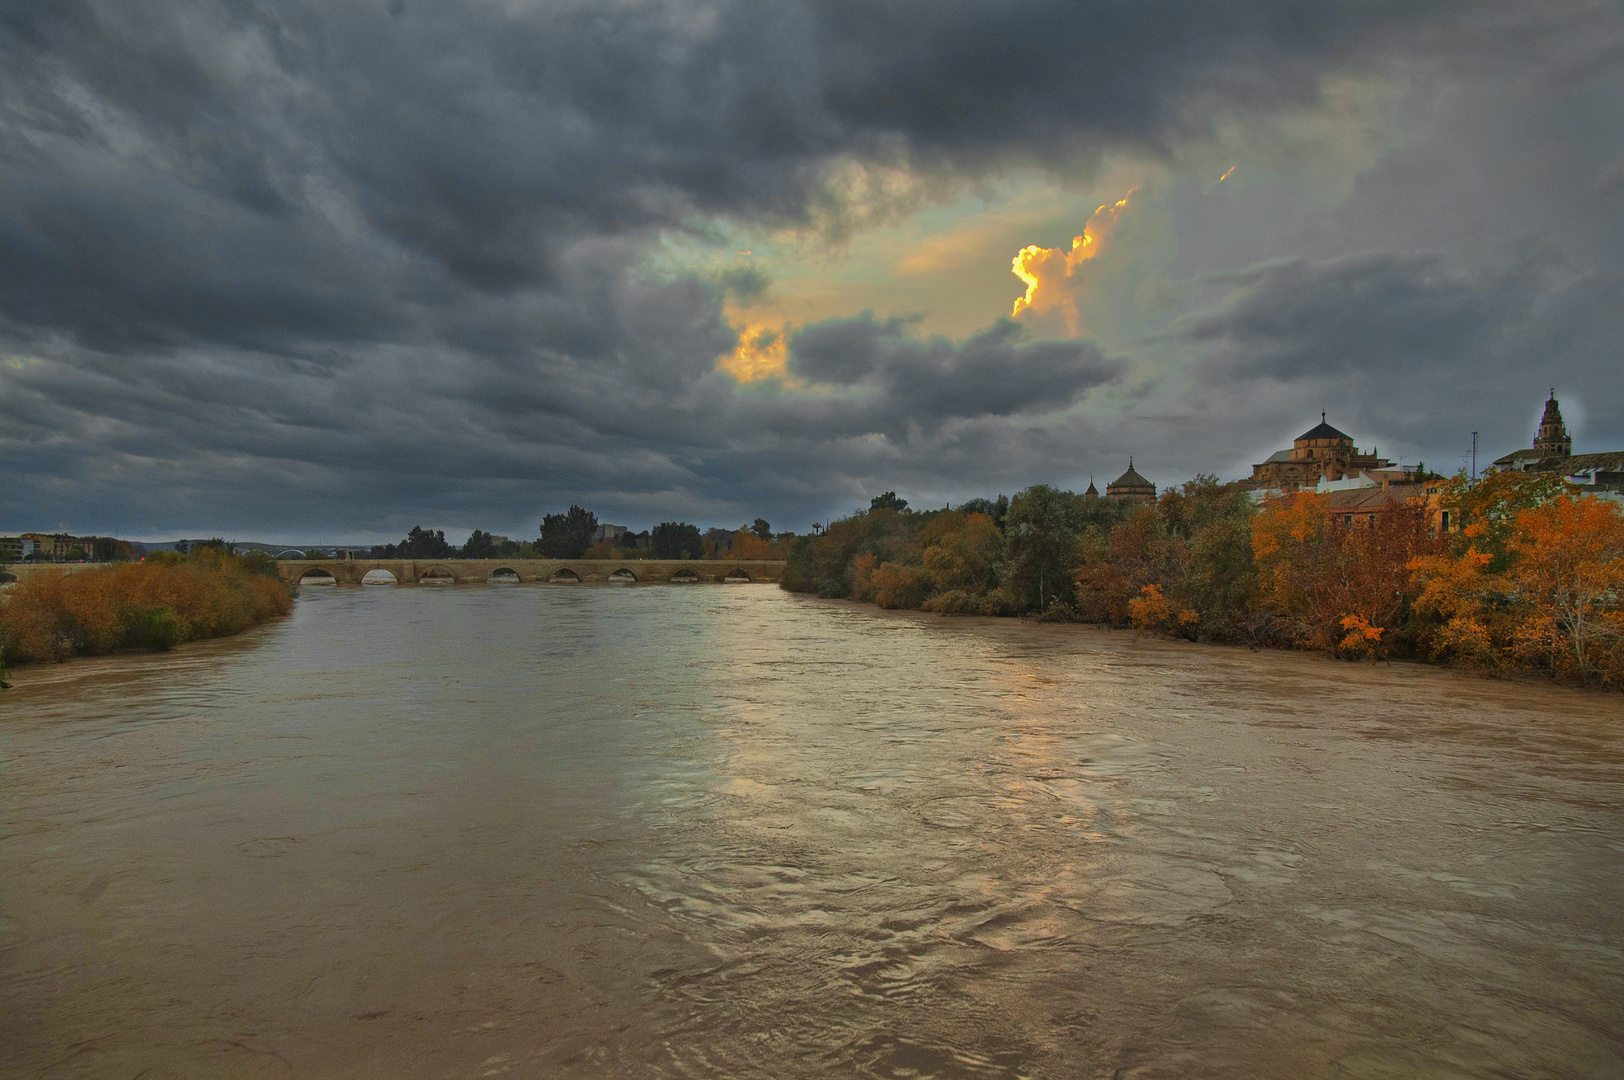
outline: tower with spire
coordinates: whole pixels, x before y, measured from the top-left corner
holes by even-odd
[[[1552,387],[1533,444],[1533,449],[1540,453],[1542,457],[1567,457],[1572,455],[1572,440],[1567,432],[1560,413],[1559,405],[1554,396],[1554,387]]]

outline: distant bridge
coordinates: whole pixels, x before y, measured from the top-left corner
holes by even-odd
[[[400,584],[543,583],[564,584],[593,583],[778,582],[785,564],[782,560],[566,560],[484,559],[409,560],[395,559],[277,559],[279,574],[289,582],[333,580],[337,584]]]

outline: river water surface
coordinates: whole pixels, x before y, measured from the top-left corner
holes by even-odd
[[[750,586],[306,589],[290,621],[171,653],[21,670],[0,706],[0,1076],[695,1077],[1596,1077],[1624,1075],[1624,706],[1618,698],[1407,666],[1375,667],[1143,639],[1086,628],[892,614]]]

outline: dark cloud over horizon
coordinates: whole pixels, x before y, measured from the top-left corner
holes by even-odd
[[[797,528],[886,488],[944,499],[1078,477],[1132,449],[1166,481],[1232,463],[1340,381],[1355,415],[1388,439],[1436,455],[1427,427],[1452,408],[1502,415],[1517,433],[1528,385],[1568,380],[1593,431],[1624,445],[1624,399],[1604,382],[1618,367],[1624,160],[1618,14],[1594,4],[1003,3],[267,3],[191,1],[12,6],[0,21],[0,529],[64,527],[153,537],[210,528],[269,538],[393,535],[412,523],[518,532],[572,500],[638,525],[674,516],[729,525],[758,513]],[[789,340],[790,373],[805,382],[738,385],[714,365],[736,343],[723,304],[770,288],[766,271],[654,272],[650,260],[664,234],[701,235],[716,222],[797,230],[835,245],[959,186],[1027,167],[1075,184],[1110,155],[1134,155],[1177,172],[1187,149],[1274,114],[1314,115],[1331,76],[1411,85],[1394,141],[1340,201],[1290,220],[1260,196],[1179,237],[1188,277],[1208,291],[1136,351],[1086,340],[1032,340],[1006,320],[957,341],[922,334],[893,313],[816,320]],[[902,171],[913,183],[903,191],[835,182],[843,168]],[[1384,379],[1445,400],[1428,410],[1379,390]],[[1228,241],[1252,206],[1261,224]]]

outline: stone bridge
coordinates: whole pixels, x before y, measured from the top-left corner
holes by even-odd
[[[661,561],[482,559],[411,560],[393,559],[291,559],[277,561],[279,574],[289,582],[332,580],[339,584],[388,583],[409,584],[458,584],[504,582],[569,584],[590,583],[778,582],[785,563],[779,560],[695,560]]]

